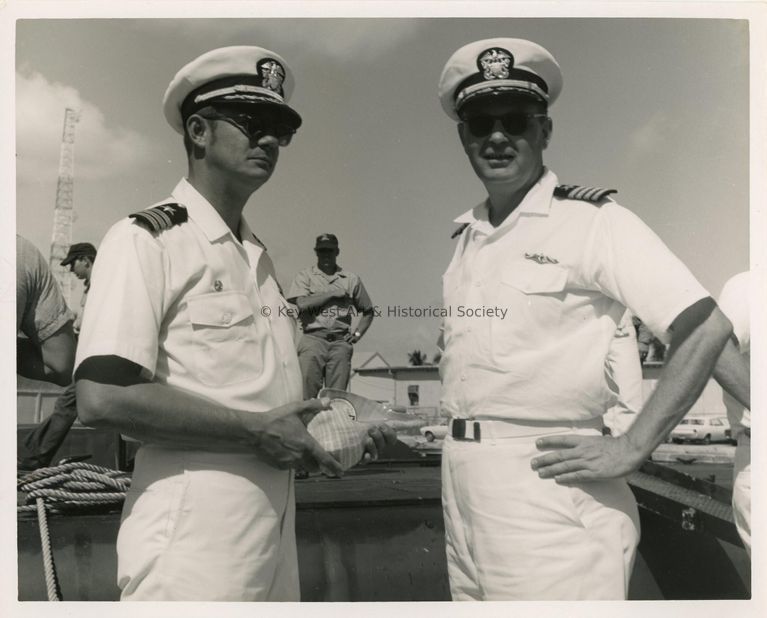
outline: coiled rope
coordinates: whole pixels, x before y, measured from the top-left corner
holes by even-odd
[[[62,597],[53,556],[47,518],[47,513],[80,508],[122,504],[131,481],[128,473],[82,462],[72,462],[51,467],[38,469],[18,479],[16,489],[26,493],[25,499],[26,503],[17,507],[19,512],[37,511],[48,601],[60,601]]]

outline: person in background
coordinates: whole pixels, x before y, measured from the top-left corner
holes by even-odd
[[[631,320],[635,330],[635,339],[637,343],[638,351],[641,365],[647,361],[662,360],[662,358],[656,359],[654,353],[650,355],[651,349],[655,352],[656,339],[652,333],[642,321],[636,316],[631,316]],[[662,344],[658,339],[657,343],[662,346]]]
[[[70,246],[67,256],[61,262],[61,266],[68,266],[73,274],[84,283],[83,294],[81,295],[80,308],[76,315],[75,321],[73,327],[75,334],[79,334],[84,310],[90,285],[92,269],[96,258],[97,252],[95,247],[92,243],[83,242],[81,243],[75,243]]]
[[[623,476],[639,467],[690,407],[705,386],[732,327],[687,268],[638,217],[609,198],[614,190],[565,184],[543,163],[543,154],[554,134],[550,108],[562,89],[562,71],[549,50],[523,39],[497,38],[472,42],[456,51],[445,64],[438,86],[443,109],[457,124],[457,134],[470,163],[487,194],[479,204],[455,220],[460,225],[455,253],[443,277],[444,306],[505,306],[507,318],[447,316],[444,325],[444,352],[441,363],[442,407],[452,418],[442,453],[443,507],[451,594],[454,600],[512,600],[625,599],[640,534],[636,502]],[[626,308],[640,317],[656,335],[671,341],[671,353],[655,390],[628,431],[617,438],[601,434],[603,416],[614,397],[605,378],[606,355]]]
[[[640,356],[638,348],[636,330],[628,310],[621,319],[610,346],[606,360],[606,375],[610,388],[615,392],[617,399],[614,405],[610,407],[604,417],[605,426],[609,430],[609,434],[616,437],[626,432],[634,421],[643,404],[642,385],[642,370]]]
[[[31,432],[27,435],[20,447],[19,468],[25,470],[32,470],[42,467],[49,466],[55,454],[60,448],[77,416],[76,394],[74,381],[70,381],[66,389],[56,400],[53,412]],[[73,326],[75,341],[79,334],[82,317],[90,285],[91,272],[96,256],[96,249],[91,243],[75,243],[70,246],[67,256],[61,262],[61,266],[68,266],[78,279],[83,281],[84,287],[79,310],[76,314]]]
[[[350,376],[353,347],[364,335],[373,321],[374,308],[360,277],[338,266],[339,244],[335,234],[323,234],[317,237],[315,244],[317,264],[298,273],[291,285],[287,300],[298,307],[303,333],[298,345],[298,356],[303,378],[304,399],[316,397],[322,387],[346,390]],[[362,314],[353,330],[353,319],[358,314]]]
[[[27,378],[46,381],[63,386],[70,383],[75,353],[75,343],[72,326],[73,317],[44,258],[37,248],[24,237],[16,235],[16,322],[17,338],[17,373]]]
[[[714,372],[714,376],[724,391],[723,396],[733,439],[737,440],[733,472],[733,511],[737,529],[747,551],[751,554],[751,469],[750,446],[751,442],[750,399],[750,346],[751,340],[750,317],[750,290],[752,278],[750,271],[745,271],[734,276],[725,283],[719,299],[719,306],[733,324],[733,336],[727,343],[718,360]]]

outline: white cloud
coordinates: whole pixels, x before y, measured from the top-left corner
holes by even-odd
[[[629,155],[638,158],[643,158],[648,155],[652,155],[660,149],[666,148],[674,132],[674,124],[666,113],[662,112],[656,112],[648,121],[634,131],[629,138]]]
[[[44,178],[57,178],[58,165],[65,110],[68,106],[80,110],[80,118],[75,131],[75,173],[77,178],[98,179],[124,173],[146,161],[152,145],[148,139],[134,131],[109,124],[103,112],[93,104],[83,99],[75,88],[50,81],[39,73],[22,69],[16,76],[17,176],[23,181],[38,181]]]

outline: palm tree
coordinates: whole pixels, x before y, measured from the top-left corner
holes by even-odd
[[[408,359],[410,364],[414,366],[421,366],[426,364],[427,360],[427,356],[418,349],[408,353]]]

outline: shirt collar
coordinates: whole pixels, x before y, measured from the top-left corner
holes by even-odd
[[[515,211],[520,214],[534,214],[547,216],[549,213],[554,190],[558,183],[556,174],[544,167],[544,172],[539,180],[529,190]],[[466,223],[470,225],[481,222],[489,222],[487,199],[456,218],[453,222],[461,224]],[[500,227],[504,226],[512,217],[508,217]]]
[[[266,252],[266,247],[260,240],[252,231],[249,225],[244,217],[241,217],[240,220],[239,230],[239,235],[242,240],[243,245],[247,242],[252,243]]]
[[[331,275],[328,275],[318,268],[316,264],[311,267],[313,274],[320,275],[324,277],[337,277],[335,276],[345,277],[346,275],[341,266],[337,266],[336,272]]]
[[[219,239],[232,232],[215,209],[189,182],[186,178],[182,178],[172,192],[173,199],[186,208],[189,216],[197,223],[205,235],[211,242]],[[251,238],[252,234],[241,216],[240,225],[241,238]],[[242,235],[243,223],[249,235]]]

